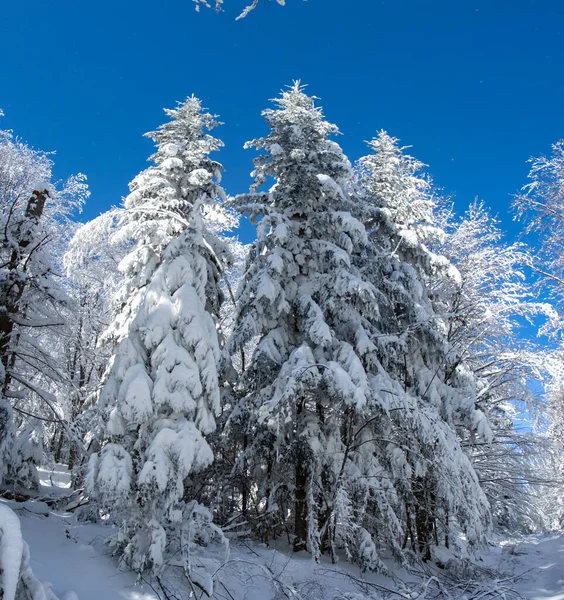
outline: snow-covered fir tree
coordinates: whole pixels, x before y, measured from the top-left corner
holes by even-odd
[[[423,173],[424,164],[404,152],[408,147],[399,147],[399,140],[391,136],[383,130],[367,144],[373,153],[358,160],[356,176],[364,190],[369,193],[371,199],[369,206],[383,209],[389,212],[394,223],[406,227],[418,225],[419,231],[424,224],[431,225],[435,202],[430,181]]]
[[[241,398],[231,415],[230,428],[245,438],[237,466],[251,481],[245,493],[252,493],[257,520],[265,540],[287,525],[293,531],[295,551],[307,548],[316,556],[334,537],[335,499],[338,495],[350,423],[366,411],[369,400],[369,383],[361,359],[362,345],[367,337],[364,314],[375,310],[375,292],[352,264],[352,254],[360,251],[367,238],[363,225],[348,212],[352,205],[345,194],[352,168],[339,146],[328,138],[339,130],[324,119],[321,111],[297,83],[275,100],[277,107],[263,112],[271,133],[246,145],[266,152],[255,159],[255,180],[250,194],[237,196],[235,204],[257,222],[257,238],[249,254],[238,296],[238,309],[233,335],[228,347],[231,358],[250,346],[255,348],[241,371],[237,392]],[[361,547],[362,528],[350,521],[354,547]],[[270,176],[276,181],[269,191],[259,191]]]
[[[434,544],[452,545],[461,527],[470,543],[484,541],[489,522],[489,506],[468,456],[460,444],[460,429],[486,439],[491,435],[487,417],[475,406],[476,388],[473,376],[464,366],[455,364],[445,322],[437,311],[430,283],[438,277],[457,285],[461,276],[445,257],[433,253],[424,243],[444,236],[433,222],[434,197],[431,183],[421,172],[423,164],[404,153],[397,140],[383,131],[369,144],[374,153],[359,160],[354,193],[358,216],[369,232],[366,251],[354,259],[361,273],[377,290],[378,310],[376,319],[371,319],[371,337],[366,341],[363,359],[371,376],[372,392],[369,418],[357,426],[355,463],[358,469],[355,486],[363,492],[368,506],[363,512],[366,529],[400,553],[402,548],[411,547],[429,559]]]
[[[167,551],[176,552],[191,576],[189,558],[194,542],[216,532],[206,511],[185,494],[190,477],[211,463],[214,457],[205,436],[215,431],[215,414],[219,406],[219,389],[216,363],[220,355],[216,322],[223,297],[218,283],[226,258],[226,246],[215,233],[223,214],[217,202],[225,196],[219,184],[222,167],[208,156],[223,144],[206,132],[218,124],[193,96],[174,109],[165,111],[171,120],[148,135],[158,147],[151,159],[155,164],[142,172],[132,182],[122,210],[112,212],[118,220],[114,242],[130,244],[129,251],[118,267],[122,278],[117,301],[120,308],[115,319],[105,335],[106,343],[116,343],[107,379],[100,395],[101,406],[108,414],[106,442],[100,452],[92,455],[87,480],[88,493],[110,514],[119,529],[114,542],[127,564],[138,572],[150,568],[157,573],[164,564]]]

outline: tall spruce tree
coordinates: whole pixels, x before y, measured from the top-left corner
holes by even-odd
[[[364,313],[375,310],[375,293],[372,286],[363,281],[352,262],[353,252],[359,252],[367,237],[363,225],[346,211],[352,207],[346,193],[352,167],[339,146],[328,138],[339,130],[324,119],[321,111],[297,83],[275,100],[277,108],[263,111],[271,133],[246,145],[266,152],[255,159],[255,180],[250,194],[238,196],[234,204],[258,222],[257,239],[250,252],[240,288],[234,333],[228,347],[231,357],[251,345],[255,348],[240,374],[239,389],[242,398],[230,419],[231,428],[243,432],[245,443],[238,465],[251,475],[259,521],[263,522],[264,538],[269,537],[272,524],[287,525],[293,530],[295,551],[308,548],[317,556],[323,543],[341,471],[348,430],[352,421],[366,410],[369,397],[368,381],[358,350],[358,341],[366,338]],[[276,181],[269,191],[259,191],[269,177]]]
[[[130,250],[119,266],[123,279],[117,302],[121,307],[105,338],[116,345],[109,373],[100,396],[100,404],[108,413],[106,445],[91,458],[87,484],[89,492],[109,512],[120,529],[114,541],[129,566],[140,572],[149,567],[156,573],[163,566],[167,550],[177,551],[190,575],[189,556],[194,539],[214,532],[209,516],[184,493],[191,476],[211,463],[213,456],[205,436],[215,430],[214,414],[219,406],[219,390],[216,364],[219,354],[216,320],[222,299],[219,280],[227,249],[216,234],[217,216],[222,214],[217,201],[225,196],[219,184],[222,167],[208,156],[223,144],[206,132],[217,125],[213,116],[203,110],[198,99],[191,97],[174,109],[165,111],[171,120],[148,135],[158,147],[151,159],[155,163],[132,180],[123,210],[112,213],[118,220],[115,242],[130,243]]]
[[[358,204],[358,216],[368,231],[367,251],[357,257],[357,265],[364,278],[377,289],[379,310],[364,358],[368,372],[374,377],[372,415],[358,430],[366,441],[360,440],[358,464],[362,466],[360,481],[364,483],[370,510],[365,511],[366,528],[398,550],[398,534],[402,532],[404,548],[410,545],[426,558],[430,558],[432,544],[450,544],[461,526],[471,543],[483,540],[489,521],[489,506],[471,463],[460,443],[460,431],[487,439],[491,434],[487,418],[476,406],[476,387],[472,373],[462,364],[448,338],[446,323],[436,308],[436,298],[431,282],[440,279],[459,285],[460,275],[447,259],[430,251],[424,242],[444,235],[433,223],[434,198],[431,183],[421,174],[422,164],[404,153],[397,140],[383,131],[369,144],[374,153],[359,160],[355,198]]]

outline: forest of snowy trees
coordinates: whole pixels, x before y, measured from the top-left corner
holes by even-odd
[[[193,96],[166,112],[166,122],[147,136],[156,144],[149,166],[133,179],[120,205],[83,224],[79,212],[90,195],[84,174],[54,182],[51,156],[29,146],[10,131],[0,130],[0,377],[0,480],[5,498],[39,496],[39,466],[67,464],[75,492],[63,501],[81,519],[109,524],[108,543],[118,562],[158,585],[169,599],[161,578],[171,564],[183,570],[189,597],[213,596],[214,578],[204,559],[209,548],[242,539],[269,545],[283,539],[291,552],[309,554],[313,560],[350,561],[364,572],[389,570],[383,559],[390,556],[400,565],[473,555],[499,532],[534,532],[558,527],[563,517],[564,388],[561,315],[564,291],[564,141],[555,143],[550,154],[532,160],[529,181],[515,194],[514,213],[522,225],[523,242],[508,242],[491,210],[478,199],[460,216],[440,193],[422,164],[384,130],[366,145],[366,155],[352,164],[334,139],[338,131],[298,82],[283,91],[263,115],[269,131],[246,145],[255,150],[252,190],[230,197],[222,187],[221,141],[215,136],[216,118]],[[3,600],[52,598],[30,572],[28,552],[12,512],[0,505],[0,596]],[[256,225],[256,240],[246,247],[235,235],[242,216]]]

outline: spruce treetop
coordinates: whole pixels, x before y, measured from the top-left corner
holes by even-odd
[[[433,220],[432,214],[435,207],[430,179],[421,172],[426,165],[403,151],[409,148],[400,146],[398,139],[381,130],[368,144],[373,153],[360,159],[358,163],[361,171],[359,177],[367,194],[363,194],[365,202],[378,208],[388,211],[394,222],[406,226],[429,223]]]
[[[299,81],[283,92],[280,97],[273,100],[277,108],[263,110],[263,115],[271,130],[267,136],[248,142],[245,147],[268,151],[254,160],[255,180],[250,190],[256,192],[264,184],[268,177],[276,177],[277,185],[272,191],[271,201],[274,208],[283,209],[291,204],[299,206],[304,201],[311,200],[311,195],[302,193],[308,187],[318,189],[332,185],[331,180],[341,186],[350,174],[351,166],[339,145],[326,138],[339,133],[338,127],[325,120],[321,109],[315,106],[316,98],[305,95],[304,88]],[[302,207],[315,210],[315,206]]]

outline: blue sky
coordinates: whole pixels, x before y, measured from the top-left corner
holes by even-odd
[[[88,219],[120,201],[134,175],[145,167],[153,146],[141,135],[164,121],[162,110],[194,92],[225,124],[215,132],[227,145],[218,158],[228,170],[223,181],[229,194],[245,191],[250,183],[251,153],[242,149],[243,142],[266,132],[260,113],[281,88],[297,78],[308,84],[308,91],[320,98],[328,119],[337,124],[343,133],[338,140],[352,160],[366,153],[364,142],[382,127],[412,147],[411,153],[427,164],[436,184],[454,196],[461,211],[476,195],[484,199],[500,217],[512,236],[517,232],[509,211],[510,197],[526,180],[528,156],[549,152],[551,143],[564,136],[564,3],[560,0],[387,0],[287,0],[287,6],[261,5],[242,22],[233,20],[246,0],[225,0],[226,11],[220,15],[208,10],[196,14],[192,0],[130,1],[28,0],[3,3],[0,19],[0,106],[6,114],[0,126],[10,128],[35,147],[56,151],[56,174],[60,177],[80,171],[88,174],[92,195],[84,215]]]

